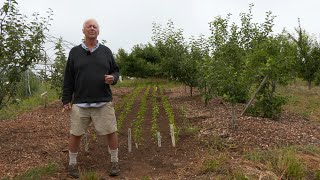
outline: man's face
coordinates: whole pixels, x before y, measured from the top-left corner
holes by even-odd
[[[83,28],[83,32],[86,38],[92,39],[96,39],[99,34],[99,28],[98,24],[94,21],[92,20],[90,20],[86,22]]]

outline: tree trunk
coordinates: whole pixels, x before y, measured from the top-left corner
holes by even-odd
[[[192,98],[193,94],[193,88],[194,87],[190,86],[190,95]]]
[[[272,93],[273,95],[276,89],[276,81],[272,81],[271,85],[272,87]]]
[[[208,94],[207,89],[207,84],[205,83],[204,93],[205,95],[205,99],[204,97],[205,101],[205,105],[207,108],[208,102],[208,97],[207,92]]]
[[[231,126],[233,130],[236,130],[236,117],[235,112],[234,103],[232,103],[231,114],[232,117]]]
[[[312,82],[313,81],[308,81],[308,89],[311,90]]]
[[[30,80],[30,72],[28,68],[27,73],[27,80],[28,90],[30,97],[32,94],[31,93]]]

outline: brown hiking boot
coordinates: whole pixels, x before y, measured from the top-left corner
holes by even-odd
[[[118,176],[120,174],[120,170],[118,162],[113,162],[112,161],[110,170],[109,175],[112,176]]]
[[[80,176],[79,172],[78,167],[77,165],[68,165],[67,170],[68,175],[72,177],[73,178],[79,178]]]

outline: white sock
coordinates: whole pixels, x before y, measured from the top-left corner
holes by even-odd
[[[77,158],[78,152],[74,153],[73,154],[70,150],[69,153],[69,165],[73,165],[77,164]]]
[[[114,150],[110,150],[111,152],[111,162],[118,162],[118,148]]]

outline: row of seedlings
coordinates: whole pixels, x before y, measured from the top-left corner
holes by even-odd
[[[138,111],[136,119],[133,122],[132,129],[133,127],[133,137],[135,142],[136,148],[138,148],[138,144],[141,142],[142,138],[142,123],[144,122],[144,118],[147,107],[147,98],[149,94],[150,89],[150,85],[149,87],[148,85],[141,99],[141,102],[139,111]]]
[[[168,100],[164,94],[164,92],[163,87],[160,87],[160,94],[163,106],[166,113],[168,117],[170,125],[170,133],[172,141],[173,148],[175,145],[177,137],[177,127],[176,129],[174,114],[171,106]]]
[[[139,87],[135,89],[126,97],[122,101],[126,102],[125,103],[120,115],[118,116],[117,123],[117,127],[119,131],[121,129],[125,119],[130,112],[131,112],[132,108],[132,107],[137,96],[138,96],[142,89],[143,88]]]
[[[115,104],[115,111],[117,111],[121,109],[131,97],[134,93],[134,91],[138,88],[134,88],[131,92],[130,90],[130,93],[127,94],[123,97],[122,97],[120,101]]]
[[[154,84],[153,88],[151,100],[152,102],[152,125],[151,127],[152,139],[158,142],[158,147],[161,147],[161,136],[159,130],[159,128],[157,122],[159,115],[159,109],[157,101],[157,93],[158,87],[155,85]]]

